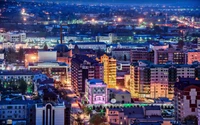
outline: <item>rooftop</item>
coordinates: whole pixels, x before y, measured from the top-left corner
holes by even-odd
[[[200,88],[200,80],[197,80],[193,78],[179,78],[179,81],[175,83],[175,88],[180,89],[178,90],[183,90],[190,86],[192,86],[192,85]]]
[[[90,79],[92,80],[88,80],[88,83],[91,85],[99,84],[106,85],[103,81],[104,80],[98,79]]]
[[[0,70],[0,75],[32,75],[39,74],[41,73],[37,71],[36,73],[36,71],[34,72],[35,71],[25,70],[18,70],[14,71],[6,70]]]
[[[113,93],[120,94],[129,94],[131,93],[126,90],[120,89],[110,88],[107,90]]]

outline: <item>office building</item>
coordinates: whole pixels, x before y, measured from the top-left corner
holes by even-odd
[[[84,81],[86,82],[85,85],[86,85],[85,88],[85,97],[87,100],[88,104],[106,104],[107,102],[107,94],[108,96],[107,90],[107,86],[102,80],[98,79],[93,79],[89,80]]]
[[[34,125],[35,123],[35,106],[34,108],[35,102],[30,100],[29,101],[25,100],[15,100],[9,101],[3,100],[5,101],[0,101],[0,124],[8,123],[7,122],[7,121],[11,122],[13,124],[18,124],[25,125],[29,124],[30,125]]]
[[[33,76],[37,74],[40,74],[40,72],[36,72],[27,70],[19,70],[13,71],[1,70],[0,73],[0,80],[2,81],[6,81],[17,80],[22,79],[26,81],[27,83],[31,83],[32,81]]]
[[[36,118],[36,125],[65,125],[65,107],[64,103],[47,103],[45,104],[35,104]]]
[[[73,60],[72,58],[71,75],[72,76],[71,81],[72,85],[76,94],[80,96],[83,96],[85,91],[85,80],[88,79],[103,79],[103,65],[94,59],[85,55],[74,55]]]
[[[165,125],[161,113],[162,112],[159,106],[147,106],[145,107],[136,107],[118,108],[107,108],[106,111],[106,116],[107,122],[111,123],[109,124],[121,125],[138,124],[138,125],[140,124],[149,125],[147,124]]]
[[[6,33],[0,33],[0,40],[4,41],[2,42],[8,42],[6,41],[13,42],[25,42],[26,38],[26,33],[20,33],[12,32],[8,32]]]
[[[200,72],[199,63],[195,63],[191,65],[184,64],[182,65],[170,63],[164,64],[154,64],[148,61],[138,61],[137,63],[133,63],[130,67],[130,83],[129,90],[130,92],[132,97],[144,98],[146,97],[155,98],[162,97],[166,97],[172,99],[174,95],[174,83],[176,82],[179,77],[190,78],[199,78]]]
[[[106,83],[108,88],[115,88],[116,86],[116,71],[117,69],[116,65],[117,67],[116,61],[115,59],[104,54],[104,55],[100,57],[100,62],[103,63],[104,71],[104,82]]]
[[[134,49],[132,50],[131,51],[131,62],[136,62],[140,60],[147,60],[151,62],[154,62],[154,51],[149,51],[146,49]]]
[[[117,49],[113,49],[112,52],[112,57],[116,59],[118,61],[128,61],[129,62],[130,61],[131,49],[123,49],[115,48]]]

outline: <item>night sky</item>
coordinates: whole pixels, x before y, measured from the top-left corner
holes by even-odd
[[[35,1],[55,1],[53,2],[60,1],[65,2],[80,3],[80,2],[83,3],[126,3],[126,4],[130,3],[135,4],[133,3],[138,4],[152,4],[150,3],[155,4],[186,4],[184,5],[191,4],[200,5],[200,0],[33,0]],[[28,0],[30,1],[32,1],[32,0]],[[27,0],[25,0],[27,1],[29,1]]]

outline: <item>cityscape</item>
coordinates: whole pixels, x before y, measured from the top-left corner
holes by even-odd
[[[89,0],[0,0],[0,125],[200,125],[200,0]]]

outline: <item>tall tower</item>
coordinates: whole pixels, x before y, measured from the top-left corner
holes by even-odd
[[[104,54],[100,59],[101,63],[103,63],[104,71],[104,82],[107,84],[108,88],[115,88],[116,86],[116,67],[117,69],[116,64],[116,60],[114,58],[110,58],[110,57]]]

